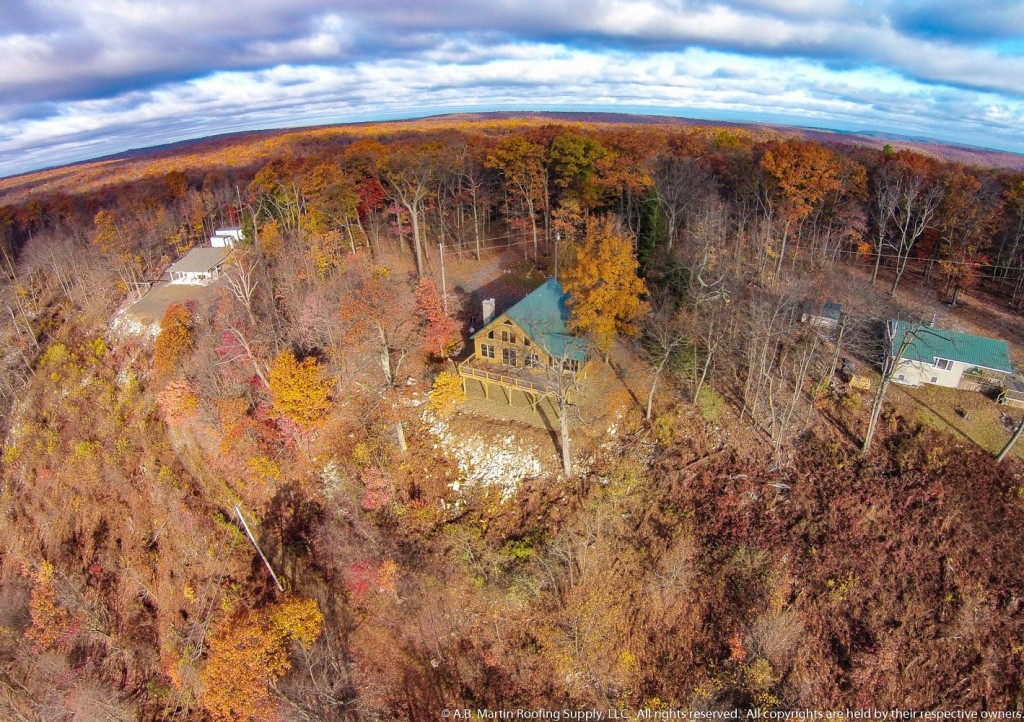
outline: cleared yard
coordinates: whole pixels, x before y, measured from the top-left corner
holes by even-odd
[[[972,442],[993,454],[997,453],[1011,436],[1014,426],[1024,415],[1024,410],[999,404],[984,394],[936,386],[908,387],[892,384],[890,388],[889,401],[908,410],[925,425],[951,434],[963,440]],[[1024,459],[1024,444],[1018,444],[1013,451],[1013,455]]]
[[[125,316],[128,320],[146,326],[159,323],[168,307],[174,303],[183,304],[192,301],[203,303],[208,303],[215,299],[220,285],[220,281],[215,281],[206,286],[201,286],[182,284],[173,284],[163,281],[154,286],[137,302],[127,309]]]

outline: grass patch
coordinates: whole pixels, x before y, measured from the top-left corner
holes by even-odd
[[[1012,431],[1002,422],[1003,413],[1012,418],[1014,424],[1019,421],[1024,411],[998,404],[990,398],[980,393],[929,385],[918,387],[905,387],[893,384],[889,401],[907,406],[912,416],[924,425],[976,444],[990,453],[995,454],[1004,446]],[[1017,446],[1012,454],[1024,459],[1024,446]]]

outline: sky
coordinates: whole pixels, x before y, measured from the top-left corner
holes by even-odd
[[[132,149],[233,131],[413,117],[450,112],[501,110],[563,110],[629,112],[893,133],[1024,153],[1024,2],[1005,0],[485,0],[2,0],[0,24],[0,177]]]

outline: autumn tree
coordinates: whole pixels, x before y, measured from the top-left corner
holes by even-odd
[[[598,205],[602,189],[598,182],[600,161],[609,155],[609,151],[595,138],[571,132],[565,132],[553,139],[549,153],[553,183],[560,193],[560,199],[574,199],[583,207],[591,209]]]
[[[317,360],[310,356],[298,361],[291,349],[285,349],[271,364],[268,378],[274,409],[295,423],[305,431],[311,430],[325,415],[330,407],[329,393],[332,385],[330,379],[325,376]]]
[[[936,164],[925,157],[910,152],[900,151],[883,159],[884,168],[876,172],[874,179],[875,195],[880,198],[885,198],[884,208],[888,213],[888,217],[876,216],[876,223],[885,223],[889,228],[889,246],[895,253],[895,275],[889,293],[894,296],[904,273],[912,250],[932,222],[944,194],[943,186],[936,177],[937,171]],[[885,234],[880,230],[881,238]]]
[[[826,148],[814,142],[790,139],[782,142],[771,144],[761,157],[760,167],[765,174],[765,185],[764,206],[769,216],[777,214],[782,222],[782,233],[778,250],[775,276],[780,274],[785,255],[788,240],[794,228],[798,226],[827,195],[841,188],[840,174],[841,166],[838,156]]]
[[[668,363],[677,355],[687,342],[689,329],[685,319],[671,298],[661,294],[651,314],[644,321],[644,338],[650,359],[654,367],[654,375],[647,398],[645,420],[652,421],[654,397],[663,372]]]
[[[29,607],[32,625],[27,632],[27,637],[34,642],[38,650],[44,650],[54,645],[66,631],[71,622],[71,618],[66,608],[59,603],[54,578],[56,572],[51,562],[43,560],[34,575]]]
[[[414,256],[416,261],[417,277],[423,278],[424,272],[424,245],[421,226],[421,214],[437,172],[436,148],[430,144],[422,144],[418,146],[403,143],[391,146],[380,160],[376,169],[390,198],[408,212],[412,231]]]
[[[417,344],[415,337],[419,330],[414,294],[404,281],[392,277],[390,269],[359,259],[350,265],[346,279],[346,302],[339,307],[341,337],[356,349],[369,351],[383,373],[385,396],[392,397],[396,387],[396,379],[404,360]],[[404,451],[406,447],[404,429],[399,418],[394,422],[399,446]]]
[[[294,641],[307,650],[320,635],[323,617],[315,600],[294,597],[265,609],[237,613],[223,620],[213,631],[210,639],[208,660],[200,675],[202,704],[214,720],[277,720],[273,686],[291,667],[288,655],[288,645]]]
[[[506,187],[512,196],[521,202],[525,207],[532,231],[534,258],[539,254],[537,220],[536,215],[539,207],[543,205],[545,197],[546,170],[544,148],[519,135],[512,135],[502,141],[496,149],[487,157],[486,166],[499,170],[503,175]]]
[[[418,310],[424,326],[424,341],[426,350],[437,357],[448,358],[459,352],[462,344],[461,327],[451,307],[452,300],[447,309],[435,283],[430,278],[422,278],[416,289],[416,299]]]
[[[166,310],[160,324],[160,332],[155,341],[154,367],[158,374],[165,375],[176,369],[191,352],[194,341],[193,316],[189,309],[180,304],[172,304]]]
[[[634,337],[640,330],[638,322],[650,308],[644,298],[647,292],[645,283],[637,274],[638,266],[631,234],[622,230],[613,216],[592,217],[587,220],[585,238],[577,251],[574,263],[565,273],[561,284],[570,298],[569,302],[573,312],[573,327],[578,332],[591,335],[606,358],[614,337],[620,334]]]
[[[131,234],[124,231],[120,220],[114,212],[109,210],[100,210],[94,218],[94,229],[93,244],[114,261],[124,290],[132,289],[136,296],[141,296],[141,287],[143,275],[143,260],[138,250],[133,244]]]
[[[945,172],[942,179],[943,197],[936,215],[936,225],[939,233],[926,270],[926,279],[930,278],[934,264],[938,262],[946,283],[945,292],[952,294],[951,305],[956,307],[962,289],[971,287],[977,281],[977,268],[987,260],[985,253],[996,226],[996,216],[1000,208],[993,183],[985,183],[972,173],[958,167]]]

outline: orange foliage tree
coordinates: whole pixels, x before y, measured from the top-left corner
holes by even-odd
[[[213,720],[276,720],[274,697],[270,687],[291,668],[286,647],[293,640],[305,648],[311,646],[321,632],[323,617],[315,600],[293,597],[265,610],[247,611],[224,620],[214,631],[210,640],[208,660],[200,675],[202,703]]]
[[[445,310],[444,303],[434,282],[428,278],[422,278],[416,290],[416,299],[419,312],[424,322],[425,328],[424,338],[426,350],[433,355],[443,358],[451,357],[461,349],[462,342],[459,323],[453,316],[451,309]]]
[[[616,334],[635,335],[639,332],[638,320],[650,310],[644,298],[647,292],[645,283],[637,274],[638,264],[634,251],[633,239],[628,231],[621,230],[613,217],[590,217],[587,221],[584,241],[577,251],[575,263],[565,272],[562,284],[569,297],[574,316],[573,325],[577,331],[592,335],[598,346],[606,355]]]
[[[269,373],[269,383],[274,410],[294,422],[301,428],[307,431],[313,427],[324,417],[330,406],[329,396],[331,385],[331,380],[325,377],[319,364],[314,357],[307,357],[299,362],[291,349],[286,349],[272,362]]]
[[[173,304],[166,309],[160,325],[160,333],[157,337],[155,347],[154,365],[157,372],[162,375],[167,374],[174,370],[191,351],[193,346],[193,322],[192,313],[184,306],[180,304]]]

